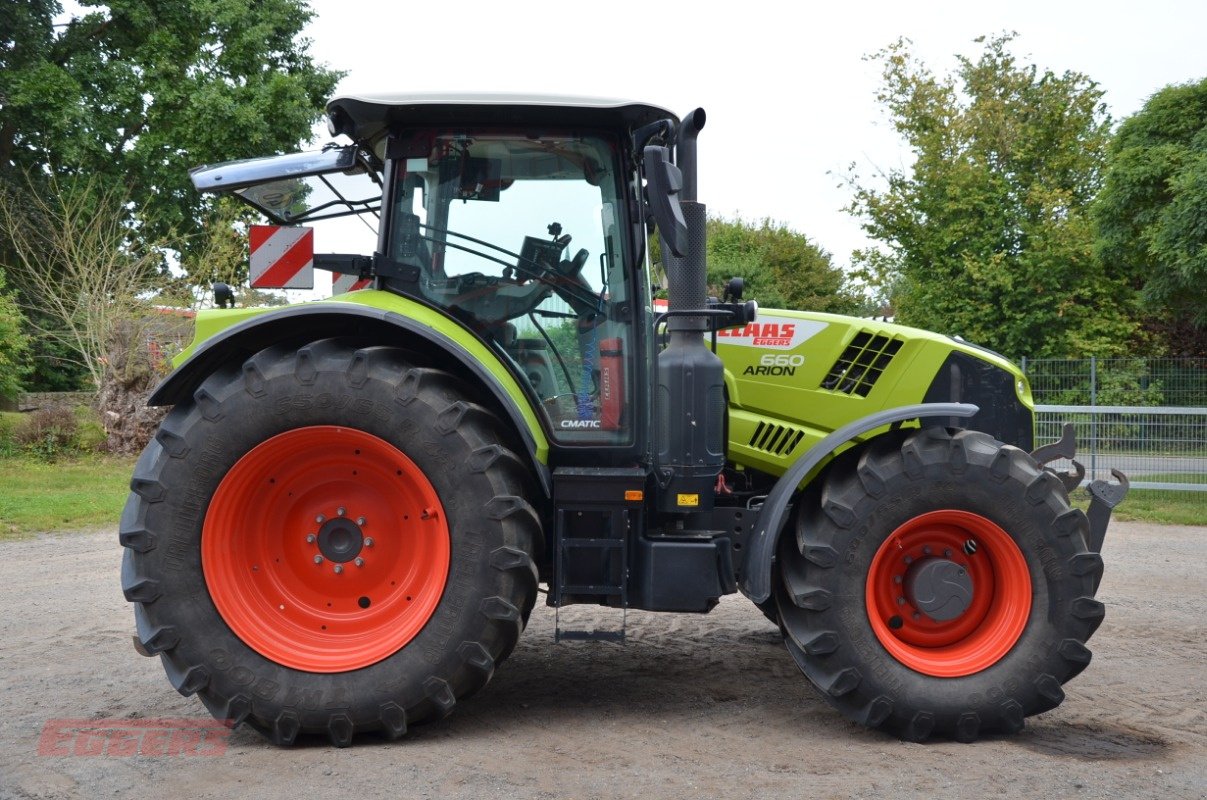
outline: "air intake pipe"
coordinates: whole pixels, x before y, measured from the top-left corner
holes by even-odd
[[[697,201],[696,141],[705,121],[705,112],[698,108],[684,117],[677,137],[676,167],[661,163],[666,151],[662,148],[647,148],[646,170],[656,219],[663,236],[662,251],[668,279],[668,345],[657,357],[655,456],[659,510],[667,512],[691,513],[711,510],[715,484],[725,460],[725,425],[724,372],[722,363],[704,342],[709,318],[689,314],[707,306],[706,207]],[[658,208],[665,201],[671,208]]]

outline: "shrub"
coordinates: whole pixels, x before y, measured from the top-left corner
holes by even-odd
[[[21,421],[14,433],[15,443],[25,452],[49,460],[53,460],[75,448],[72,446],[78,426],[75,416],[72,411],[62,408],[49,408],[31,412]]]

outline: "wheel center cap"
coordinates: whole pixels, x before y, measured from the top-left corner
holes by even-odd
[[[911,568],[905,577],[905,596],[917,609],[936,621],[941,622],[955,619],[964,613],[971,604],[973,596],[973,584],[967,569],[952,561],[936,558],[922,561]]]
[[[328,520],[320,528],[317,541],[320,552],[327,559],[336,563],[350,562],[359,555],[364,543],[364,536],[359,526],[351,520],[343,517]]]

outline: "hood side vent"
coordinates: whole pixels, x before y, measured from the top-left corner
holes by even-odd
[[[836,361],[821,383],[821,388],[851,395],[866,397],[902,346],[903,341],[864,330],[858,333]]]
[[[779,456],[786,456],[791,454],[800,443],[805,434],[803,430],[791,426],[760,422],[757,426],[749,441],[751,447]]]

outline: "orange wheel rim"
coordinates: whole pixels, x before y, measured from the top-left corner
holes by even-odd
[[[1032,586],[1027,562],[1017,544],[1003,529],[979,514],[955,510],[941,510],[917,516],[899,527],[882,543],[872,560],[865,591],[867,612],[871,628],[879,641],[897,661],[923,674],[941,677],[958,677],[974,674],[993,665],[1008,653],[1021,637],[1031,610]],[[950,619],[932,619],[909,593],[911,572],[939,559],[958,566],[971,584],[971,596],[962,612]]]
[[[434,487],[415,463],[387,441],[358,430],[333,425],[294,429],[266,440],[244,455],[223,478],[208,507],[202,530],[201,553],[205,581],[217,610],[232,631],[253,650],[284,667],[331,674],[366,667],[396,652],[414,638],[433,615],[445,587],[450,563],[450,539],[445,514]]]

